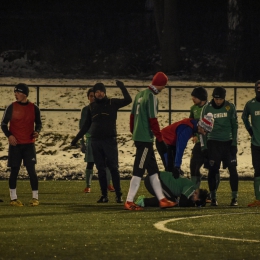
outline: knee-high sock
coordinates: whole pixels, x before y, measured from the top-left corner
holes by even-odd
[[[255,177],[254,180],[254,186],[255,196],[257,200],[260,200],[260,177]]]
[[[109,186],[111,181],[111,173],[108,167],[106,167],[106,174],[107,182],[107,186]]]
[[[93,174],[93,169],[86,169],[86,187],[90,188],[91,187],[91,183]]]
[[[149,175],[150,182],[152,186],[156,196],[158,200],[160,200],[166,197],[165,196],[163,193],[162,188],[160,181],[158,177],[158,174],[154,174],[150,176]]]
[[[129,192],[128,190],[128,192],[126,201],[133,202],[134,200],[134,198],[140,186],[141,180],[141,178],[137,176],[132,176],[132,178],[130,182]]]

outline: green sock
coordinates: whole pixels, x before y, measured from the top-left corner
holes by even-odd
[[[216,189],[217,191],[220,181],[220,174],[216,174]]]
[[[107,182],[107,186],[109,186],[111,181],[111,175],[110,171],[108,167],[106,167],[106,174]]]
[[[232,198],[237,198],[238,196],[238,191],[232,191]]]
[[[86,169],[85,173],[86,171],[86,187],[89,188],[91,187],[91,183],[93,174],[93,169]]]
[[[257,200],[260,200],[260,177],[255,177],[254,180],[254,186],[255,196]]]

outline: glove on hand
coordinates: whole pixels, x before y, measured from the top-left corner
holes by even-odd
[[[253,131],[251,127],[249,130],[248,128],[248,132],[251,137],[253,136]]]
[[[71,146],[78,146],[76,144],[78,143],[74,141],[76,140],[74,138],[71,143]]]
[[[237,151],[237,146],[231,146],[230,148],[230,152],[232,156],[236,156],[238,149]]]
[[[174,167],[173,172],[173,177],[176,179],[180,178],[179,177],[184,175],[184,172],[178,167]]]
[[[85,154],[86,152],[86,145],[85,144],[81,144],[81,152]]]
[[[118,80],[116,80],[116,85],[120,88],[124,87],[124,83]]]

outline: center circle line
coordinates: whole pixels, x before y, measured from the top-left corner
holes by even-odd
[[[260,242],[260,240],[243,239],[237,238],[233,238],[217,236],[205,235],[195,234],[188,232],[184,232],[171,229],[168,229],[165,225],[171,222],[173,222],[183,220],[200,218],[216,216],[225,215],[251,214],[257,214],[255,213],[230,213],[228,214],[219,214],[209,215],[195,216],[178,218],[174,218],[163,221],[158,222],[154,224],[155,228],[167,232],[178,234],[189,236],[200,237],[216,239],[228,240],[235,241],[251,242],[258,243]]]

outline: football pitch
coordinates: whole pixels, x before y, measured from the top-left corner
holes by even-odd
[[[123,204],[115,203],[115,196],[114,192],[109,192],[109,202],[104,204],[95,203],[100,196],[98,180],[94,180],[92,184],[92,191],[88,194],[83,193],[85,181],[39,181],[39,194],[40,206],[31,208],[28,203],[31,198],[31,192],[29,180],[18,180],[17,188],[18,198],[26,205],[22,207],[13,207],[9,205],[8,181],[3,179],[0,183],[0,199],[4,200],[0,205],[1,228],[0,233],[0,259],[89,259],[163,259],[185,260],[196,259],[254,260],[260,258],[260,208],[247,208],[248,203],[254,201],[253,181],[240,181],[239,188],[238,207],[230,207],[231,195],[229,181],[221,180],[218,192],[218,207],[207,206],[203,208],[174,208],[162,210],[158,208],[146,208],[142,211],[135,212],[123,210]],[[122,180],[123,199],[126,198],[130,180]],[[142,183],[137,195],[150,196]],[[207,189],[207,181],[202,181],[202,187]]]

